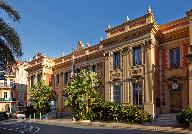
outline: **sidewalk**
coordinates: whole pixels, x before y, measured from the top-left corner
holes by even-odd
[[[97,122],[74,122],[70,119],[57,119],[53,120],[47,120],[47,122],[44,120],[32,120],[32,122],[42,123],[43,124],[56,125],[60,126],[75,127],[83,127],[100,128],[105,128],[122,129],[134,129],[139,130],[156,131],[166,132],[179,133],[192,133],[189,129],[185,128],[177,127],[169,127],[155,126],[149,123],[145,124],[135,124],[119,123],[115,123]]]

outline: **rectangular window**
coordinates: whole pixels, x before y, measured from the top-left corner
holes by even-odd
[[[140,84],[134,84],[133,82],[133,105],[140,106],[142,105],[142,85]]]
[[[4,82],[4,86],[7,86],[7,80],[5,78]]]
[[[67,84],[68,82],[68,72],[65,72],[64,75],[64,84]]]
[[[113,68],[116,69],[120,69],[120,52],[114,52],[113,57]]]
[[[133,48],[133,63],[134,67],[136,65],[141,65],[142,61],[142,57],[141,54],[142,54],[141,50],[141,46]]]
[[[11,92],[11,98],[15,97],[14,96],[13,92]]]
[[[18,101],[20,102],[24,102],[24,93],[23,92],[19,92],[18,95]]]
[[[92,71],[95,72],[96,72],[96,65],[93,65],[92,67]]]
[[[32,76],[31,77],[31,86],[35,85],[34,84],[34,78],[36,77]]]
[[[41,82],[41,74],[38,74],[37,77],[37,82]]]
[[[60,74],[56,75],[56,85],[60,84],[59,83],[59,75]]]
[[[120,104],[121,102],[121,86],[119,85],[113,85],[113,102],[118,103]]]
[[[4,98],[7,98],[7,92],[4,92]]]
[[[178,68],[180,65],[180,48],[174,48],[169,50],[170,62],[170,68]]]
[[[10,87],[13,88],[14,87],[14,83],[13,79],[10,79]]]

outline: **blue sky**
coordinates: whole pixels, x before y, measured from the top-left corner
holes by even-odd
[[[103,40],[106,37],[105,30],[108,24],[111,24],[112,27],[120,24],[124,21],[126,16],[132,19],[139,17],[145,14],[148,7],[150,5],[153,12],[156,20],[160,25],[165,23],[179,18],[185,16],[185,12],[191,8],[192,8],[192,0],[125,0],[4,0],[6,1],[19,11],[22,17],[22,21],[19,23],[10,22],[15,28],[21,37],[24,54],[22,59],[28,61],[35,53],[39,52],[43,53],[49,57],[57,57],[61,56],[63,51],[66,55],[74,48],[76,48],[77,42],[78,40],[82,40],[85,44],[88,42],[92,45],[97,44],[102,36]]]

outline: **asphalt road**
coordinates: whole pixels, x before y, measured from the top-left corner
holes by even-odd
[[[64,125],[60,126],[56,124],[52,125],[35,123],[31,123],[24,121],[8,120],[10,121],[0,122],[0,134],[169,134],[174,134],[170,132],[169,132],[147,131],[143,130],[123,129],[98,127],[82,126],[78,125],[74,126],[66,126]],[[30,132],[30,130],[31,130],[31,133]]]

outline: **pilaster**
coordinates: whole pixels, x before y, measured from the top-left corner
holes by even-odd
[[[110,77],[110,60],[111,56],[110,52],[106,52],[105,54],[104,52],[105,60],[105,101],[110,101],[110,83],[109,85]]]
[[[122,61],[123,75],[123,86],[122,91],[123,89],[122,93],[123,97],[122,98],[122,103],[125,105],[129,103],[129,94],[128,90],[129,92],[128,87],[128,81],[129,83],[128,78],[128,55],[129,49],[127,48],[123,48],[122,55]]]
[[[155,112],[154,99],[154,91],[153,86],[154,88],[153,75],[154,73],[153,66],[155,62],[154,47],[153,48],[151,40],[147,41],[146,41],[144,45],[144,50],[145,48],[144,52],[145,62],[145,76],[144,74],[145,79],[145,83],[144,87],[145,91],[144,90],[145,94],[144,110],[152,114],[156,113]]]

